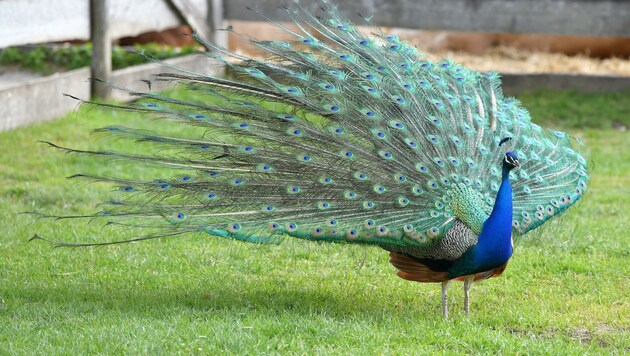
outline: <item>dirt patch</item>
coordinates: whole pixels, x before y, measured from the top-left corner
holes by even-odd
[[[565,54],[537,52],[511,47],[500,46],[487,50],[479,55],[475,55],[462,52],[438,51],[431,54],[437,57],[448,58],[465,66],[480,71],[495,71],[508,73],[563,73],[620,76],[630,76],[630,59],[612,58],[601,59],[588,57],[584,55],[569,56]]]
[[[526,329],[511,328],[507,330],[512,334],[522,335],[527,336],[533,338],[539,338],[550,339],[555,337],[559,332],[556,328],[551,327],[544,331],[524,330]]]
[[[568,329],[567,331],[571,339],[573,339],[581,342],[582,343],[586,344],[590,343],[592,339],[592,335],[590,331],[588,329],[584,328],[580,328],[576,329]]]
[[[550,327],[542,331],[529,330],[517,328],[511,328],[507,330],[512,334],[522,335],[532,338],[552,339],[556,338],[560,335],[565,335],[569,338],[585,345],[589,345],[595,342],[602,348],[618,348],[619,346],[607,341],[610,339],[609,335],[616,333],[627,333],[629,330],[619,326],[614,326],[606,324],[600,324],[592,330],[583,327],[575,328],[569,328],[563,331],[555,327]],[[624,349],[623,351],[630,354],[630,349]]]

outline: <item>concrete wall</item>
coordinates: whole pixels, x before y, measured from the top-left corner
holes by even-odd
[[[528,74],[507,73],[501,73],[503,91],[506,95],[513,96],[525,92],[531,92],[541,90],[572,90],[585,93],[599,93],[625,91],[630,91],[630,77],[623,77],[588,75],[559,74],[547,73]]]
[[[7,130],[17,127],[61,117],[76,107],[77,102],[62,95],[64,93],[71,93],[76,96],[88,98],[90,94],[90,84],[87,80],[90,75],[90,68],[83,68],[75,70],[35,79],[20,83],[0,89],[0,131]]]
[[[89,99],[90,95],[90,68],[84,68],[63,73],[58,73],[47,77],[30,80],[0,89],[0,131],[7,130],[37,122],[51,120],[65,115],[77,107],[77,101],[63,95],[64,92],[83,99]],[[147,91],[147,84],[140,81],[144,79],[150,80],[153,74],[172,71],[173,69],[155,64],[145,64],[119,70],[113,72],[112,84],[140,91]],[[183,57],[166,60],[165,63],[200,73],[208,73],[215,72],[221,68],[215,63],[200,55],[191,55]],[[127,96],[115,92],[114,98],[122,101],[132,99]],[[158,90],[166,84],[153,83],[152,90]]]
[[[359,13],[364,16],[371,16],[370,24],[380,26],[433,30],[471,31],[517,33],[542,33],[578,35],[630,37],[630,1],[622,0],[361,0],[343,1],[337,0],[339,12],[348,16],[358,24],[362,23]],[[260,16],[245,7],[254,7],[271,18],[286,18],[286,11],[278,6],[290,4],[292,1],[264,0],[225,0],[225,18],[239,20],[261,20]],[[299,2],[315,14],[319,12],[319,0],[303,0]]]

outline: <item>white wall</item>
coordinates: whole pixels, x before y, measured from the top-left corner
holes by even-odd
[[[0,0],[0,48],[16,45],[62,41],[76,39],[89,40],[89,0]],[[112,22],[112,39],[128,36],[134,36],[144,32],[161,30],[179,25],[180,23],[177,17],[170,9],[164,0],[142,0],[138,1],[110,0],[109,15]],[[196,8],[199,13],[193,15],[206,19],[208,0],[188,0]]]

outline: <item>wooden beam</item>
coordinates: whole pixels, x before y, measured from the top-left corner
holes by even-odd
[[[212,28],[208,26],[205,14],[199,14],[199,10],[195,4],[188,0],[165,0],[182,20],[185,23],[191,27],[196,32],[205,38],[211,38],[213,33]]]
[[[360,25],[360,19],[357,13],[367,16],[373,15],[371,23],[378,26],[409,28],[416,29],[518,33],[542,33],[576,35],[630,37],[630,1],[612,0],[363,0],[359,1],[336,1],[340,12]],[[294,1],[262,0],[229,0],[224,3],[226,19],[261,21],[260,16],[245,8],[254,6],[267,16],[278,19],[286,18],[285,11],[279,8],[280,5],[291,5]],[[299,3],[315,13],[319,13],[320,0],[303,0]]]
[[[108,6],[109,0],[90,0],[90,35],[92,43],[92,50],[91,73],[92,77],[91,90],[92,97],[104,99],[110,96],[111,88],[107,85],[93,79],[109,81],[111,77],[112,67],[112,47],[110,33],[110,25],[108,13]]]

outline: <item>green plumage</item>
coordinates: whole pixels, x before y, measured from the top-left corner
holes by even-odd
[[[252,40],[253,44],[269,53],[264,59],[247,58],[199,39],[212,52],[204,55],[223,62],[234,75],[230,80],[196,73],[160,74],[157,79],[172,81],[182,86],[195,99],[179,99],[154,93],[129,93],[145,100],[128,106],[107,105],[113,109],[138,112],[158,121],[150,132],[128,127],[107,127],[97,131],[116,138],[143,142],[153,148],[143,154],[66,150],[169,168],[173,175],[144,181],[86,175],[81,177],[115,184],[123,195],[91,217],[148,231],[140,239],[195,232],[259,243],[274,243],[286,236],[322,241],[345,242],[429,250],[443,238],[458,218],[478,235],[492,207],[501,181],[501,164],[505,148],[498,145],[502,138],[511,137],[508,147],[517,154],[523,166],[510,174],[513,188],[513,231],[519,235],[528,232],[572,205],[584,194],[588,178],[586,162],[579,152],[579,145],[563,133],[544,129],[532,123],[528,113],[516,99],[503,97],[497,73],[479,73],[447,60],[435,62],[395,36],[366,34],[337,14],[334,7],[326,5],[321,18],[297,8],[286,11],[296,25],[290,29],[278,23],[277,27],[294,36],[289,42]],[[193,126],[197,131],[185,130],[177,134],[166,134],[162,127]]]

